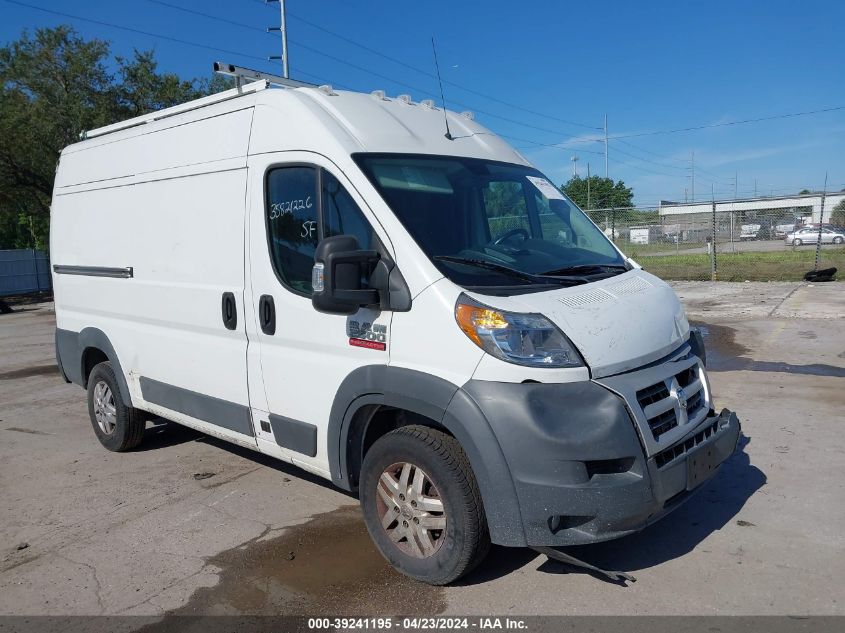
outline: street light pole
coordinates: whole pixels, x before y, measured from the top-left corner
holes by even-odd
[[[605,114],[604,123],[604,130],[605,136],[604,140],[605,150],[605,179],[609,178],[608,159],[608,127],[607,114]]]

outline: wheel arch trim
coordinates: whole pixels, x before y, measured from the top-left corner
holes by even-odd
[[[108,336],[100,329],[93,327],[87,327],[78,332],[57,328],[55,337],[56,343],[56,354],[61,369],[64,375],[69,381],[84,387],[86,386],[85,367],[85,357],[87,349],[95,349],[101,351],[112,365],[125,403],[129,407],[133,406],[130,392],[126,378],[117,354]]]
[[[350,433],[357,414],[365,407],[376,405],[389,406],[415,413],[432,420],[453,435],[466,453],[480,489],[492,541],[501,545],[524,546],[525,541],[516,489],[499,443],[488,421],[471,396],[459,387],[443,379],[420,371],[383,365],[372,365],[358,368],[349,374],[338,389],[331,410],[327,435],[327,449],[332,481],[342,489],[351,490],[353,486],[348,474],[350,450],[360,450],[360,446],[350,446]],[[360,440],[366,435],[367,418]]]

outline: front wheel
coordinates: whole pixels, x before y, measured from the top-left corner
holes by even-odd
[[[792,245],[795,246],[801,246],[802,244],[802,240],[798,238],[796,238],[792,240]]]
[[[833,239],[833,243],[839,245],[843,244],[844,241],[845,243],[845,238],[841,237],[836,237]]]
[[[470,572],[486,555],[491,544],[480,493],[465,453],[454,438],[434,429],[421,426],[406,426],[390,432],[376,441],[365,456],[362,467],[359,491],[365,521],[370,535],[383,556],[400,572],[418,580],[435,585],[447,584]]]

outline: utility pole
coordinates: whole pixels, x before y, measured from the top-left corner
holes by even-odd
[[[570,159],[572,161],[573,167],[573,178],[578,177],[577,166],[577,162],[580,158],[576,155],[572,155]]]
[[[716,233],[717,229],[716,212],[717,208],[715,198],[715,185],[711,183],[712,214],[710,254],[711,260],[711,281],[716,281],[717,277],[716,245]]]
[[[587,166],[587,209],[589,210],[591,207],[591,194],[590,179],[591,177],[590,164],[588,161]]]
[[[814,271],[819,271],[822,237],[822,226],[824,219],[824,210],[828,177],[827,171],[825,175],[824,187],[822,192],[820,210],[819,224],[816,247]]]
[[[265,3],[279,2],[280,8],[280,27],[269,27],[267,32],[278,31],[281,33],[282,47],[282,56],[271,56],[267,59],[274,60],[281,59],[283,67],[283,76],[289,79],[289,66],[287,44],[286,13],[285,8],[285,0],[265,0]]]
[[[695,170],[694,155],[694,151],[691,151],[691,196],[694,203],[695,200]]]
[[[734,210],[735,202],[738,198],[738,173],[739,172],[735,171],[734,194],[734,201],[731,205],[730,216],[730,233],[731,249],[733,253],[735,251],[734,240]]]
[[[604,140],[605,148],[605,179],[609,178],[608,155],[608,123],[607,114],[605,114],[604,121],[604,130],[605,136]]]

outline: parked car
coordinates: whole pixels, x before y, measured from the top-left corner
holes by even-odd
[[[758,239],[761,228],[761,224],[746,224],[741,226],[740,236],[740,241],[753,240]]]
[[[741,431],[736,413],[716,408],[705,368],[704,344],[671,287],[626,257],[581,210],[516,150],[468,116],[444,111],[431,102],[305,86],[277,89],[262,81],[89,132],[60,154],[51,209],[51,256],[55,293],[57,359],[65,379],[86,388],[92,429],[105,449],[127,451],[143,442],[147,417],[156,415],[296,465],[358,495],[367,529],[384,557],[402,573],[432,584],[447,584],[473,569],[493,543],[510,546],[565,546],[614,539],[640,530],[683,504],[734,451]],[[281,494],[266,504],[295,503]]]
[[[779,224],[774,227],[774,234],[776,238],[781,239],[785,239],[786,235],[794,232],[797,230],[795,222],[790,222],[792,223]]]
[[[785,242],[794,246],[799,246],[803,244],[817,244],[821,235],[821,244],[841,244],[845,243],[845,234],[826,228],[803,228],[786,235]]]

